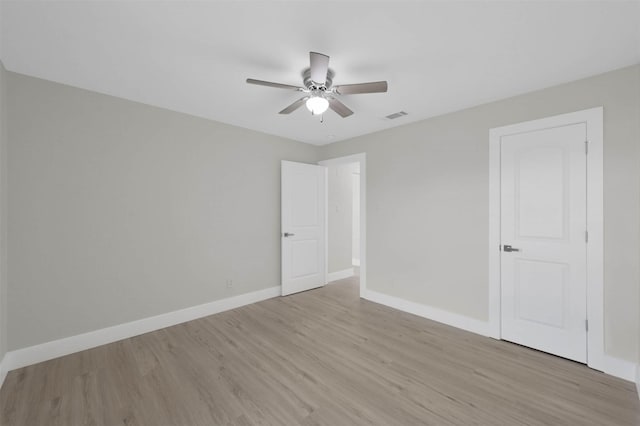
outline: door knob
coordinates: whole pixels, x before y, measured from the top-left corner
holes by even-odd
[[[282,235],[286,238],[287,237],[291,237],[295,235],[294,233],[290,233],[286,232]]]
[[[503,248],[505,252],[519,252],[520,250],[521,249],[515,248],[514,248],[510,245],[504,245]]]

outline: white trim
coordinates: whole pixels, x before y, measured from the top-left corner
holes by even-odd
[[[7,358],[6,353],[0,361],[0,389],[1,389],[7,374],[8,373],[7,362],[6,363]]]
[[[360,267],[360,259],[352,258],[352,266],[358,267],[359,265]]]
[[[329,184],[328,167],[325,166],[324,171],[324,204],[325,208],[324,215],[324,252],[325,250],[324,261],[323,282],[325,285],[332,280],[330,280],[328,269],[329,267],[329,240],[328,236],[329,228],[329,214],[328,210],[329,202]]]
[[[604,360],[605,353],[604,326],[604,221],[603,154],[603,107],[583,111],[580,115],[586,121],[588,145],[587,166],[587,226],[589,238],[587,246],[587,317],[589,322],[588,341],[588,365],[595,369],[606,368]]]
[[[9,352],[5,356],[2,367],[8,371],[99,346],[171,326],[218,313],[279,296],[281,288],[278,286],[227,298],[131,322],[97,330]]]
[[[602,371],[607,374],[632,382],[634,382],[635,377],[636,373],[636,364],[630,361],[625,360],[608,355],[604,355],[602,358]]]
[[[491,337],[491,329],[489,323],[466,316],[454,313],[430,306],[409,301],[399,298],[374,291],[368,290],[364,298],[370,301],[432,320],[444,324],[458,328],[481,335]]]
[[[347,156],[325,160],[318,162],[319,165],[328,166],[332,166],[359,162],[360,172],[360,266],[360,272],[359,276],[360,286],[360,297],[365,298],[366,292],[367,275],[366,260],[367,253],[366,238],[366,189],[366,153],[360,153]]]
[[[328,276],[327,281],[330,282],[343,279],[348,278],[354,275],[354,270],[353,268],[349,268],[344,270],[328,273],[327,278]]]
[[[603,107],[590,109],[502,127],[490,129],[490,141],[489,176],[490,180],[489,195],[489,320],[492,338],[500,338],[500,302],[500,255],[498,251],[501,242],[500,231],[500,146],[501,136],[576,123],[586,123],[589,153],[587,157],[587,225],[589,236],[587,247],[587,314],[589,325],[587,351],[588,367],[603,371],[609,361],[605,361],[604,342],[604,311],[603,244]]]
[[[501,160],[500,139],[495,130],[490,129],[489,184],[489,304],[489,322],[491,330],[491,337],[497,339],[501,339],[501,269],[500,256],[501,234],[501,196],[500,192],[501,172]]]

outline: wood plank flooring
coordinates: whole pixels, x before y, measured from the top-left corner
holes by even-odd
[[[277,298],[10,372],[0,393],[0,425],[288,425],[609,425],[640,425],[640,403],[633,384],[586,368],[579,364],[505,342],[485,338],[359,299],[356,279],[347,279],[316,290],[281,298]]]

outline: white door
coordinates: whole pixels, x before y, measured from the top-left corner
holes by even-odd
[[[325,215],[326,207],[326,168],[322,166],[285,161],[281,163],[281,198],[282,208],[281,212],[282,288],[282,296],[319,287],[326,283]]]
[[[516,134],[502,137],[501,151],[501,243],[502,335],[504,339],[580,362],[586,363],[587,357],[586,208],[586,124],[580,123]]]

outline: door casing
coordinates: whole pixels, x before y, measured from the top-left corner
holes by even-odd
[[[501,160],[500,156],[501,140],[504,136],[580,123],[585,123],[587,130],[587,211],[587,229],[588,233],[587,256],[587,317],[589,326],[587,337],[587,365],[593,369],[604,370],[604,287],[603,262],[603,107],[589,109],[491,129],[490,132],[489,219],[489,329],[491,337],[501,339],[501,270],[500,263],[501,227],[500,182]]]

